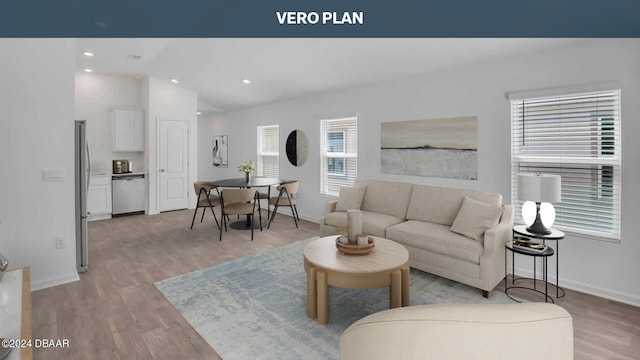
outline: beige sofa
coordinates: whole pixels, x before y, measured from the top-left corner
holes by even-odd
[[[406,246],[410,255],[410,265],[415,268],[481,289],[485,297],[504,277],[505,262],[504,244],[512,238],[513,208],[509,205],[502,205],[502,198],[500,194],[386,181],[358,179],[353,188],[342,188],[339,200],[329,202],[324,216],[321,220],[321,236],[336,234],[336,226],[347,226],[347,209],[361,209],[362,233],[388,238]]]
[[[573,327],[571,315],[559,306],[547,303],[525,303],[523,304],[488,304],[426,305],[392,309],[372,314],[356,322],[344,331],[340,339],[340,360],[412,359],[475,359],[498,360],[505,359],[532,360],[544,359],[573,360]]]

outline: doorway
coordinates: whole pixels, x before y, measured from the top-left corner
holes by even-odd
[[[181,120],[169,120],[161,119],[159,126],[158,164],[159,174],[159,211],[168,211],[188,208],[189,202],[189,122]]]

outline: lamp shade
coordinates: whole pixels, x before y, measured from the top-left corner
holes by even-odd
[[[518,200],[533,201],[537,203],[548,202],[552,203],[561,201],[561,178],[559,175],[551,174],[518,174]]]

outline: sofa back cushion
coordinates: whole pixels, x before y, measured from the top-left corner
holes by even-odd
[[[340,211],[345,212],[353,209],[360,210],[362,202],[366,188],[365,186],[354,186],[352,187],[341,187],[340,190],[339,195],[336,206],[335,211]]]
[[[412,188],[413,184],[377,180],[361,179],[357,179],[355,185],[358,186],[366,186],[365,193],[361,205],[361,210],[365,210],[394,216],[401,219],[406,218],[408,204],[411,197]]]
[[[420,185],[414,185],[411,195],[406,218],[409,220],[415,220],[431,222],[448,226],[452,225],[459,211],[466,196],[478,201],[491,205],[502,206],[502,195],[497,193],[480,192],[471,190],[448,188]]]
[[[487,229],[490,229],[497,225],[503,210],[502,206],[489,205],[487,203],[475,200],[465,195],[462,206],[449,230],[479,241],[483,242],[484,234]]]

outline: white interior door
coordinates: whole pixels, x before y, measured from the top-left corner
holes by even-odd
[[[169,120],[160,120],[159,153],[158,157],[159,163],[159,189],[160,193],[159,200],[159,211],[165,211],[188,208],[189,178],[189,171],[188,166],[189,155],[188,136],[189,124],[187,121]]]

